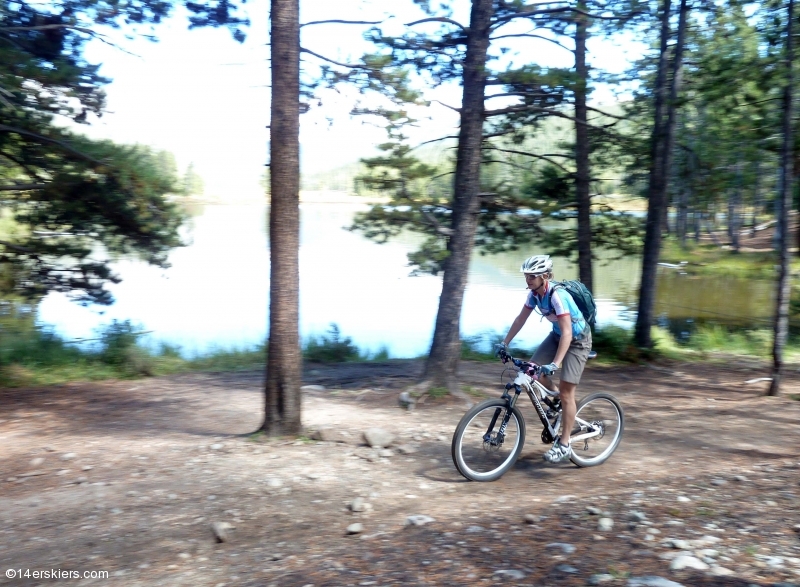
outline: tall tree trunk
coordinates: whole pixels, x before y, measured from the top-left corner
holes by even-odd
[[[481,151],[483,131],[487,49],[489,45],[490,25],[494,7],[493,0],[472,0],[472,5],[463,72],[463,87],[460,130],[457,151],[451,233],[448,243],[448,256],[444,263],[443,284],[431,348],[425,367],[423,379],[434,386],[445,387],[452,393],[458,393],[457,370],[461,352],[460,321],[464,293],[468,277],[469,264],[478,222]]]
[[[667,60],[667,42],[670,35],[669,19],[670,15],[670,0],[664,0],[661,27],[660,53],[658,67],[655,96],[655,120],[651,153],[651,166],[648,190],[648,209],[642,265],[642,272],[637,319],[635,330],[635,341],[638,346],[644,348],[652,347],[651,329],[653,322],[657,267],[661,244],[661,224],[663,220],[667,189],[666,180],[671,161],[672,139],[674,132],[676,104],[680,86],[682,57],[687,15],[687,0],[681,0],[677,40],[675,46],[672,77],[667,111],[666,122],[664,120]]]
[[[789,240],[788,220],[792,202],[793,171],[792,126],[793,70],[793,0],[788,0],[786,34],[786,83],[783,94],[783,142],[781,156],[781,186],[777,206],[777,219],[781,235],[779,252],[780,258],[774,322],[773,360],[772,381],[767,394],[771,396],[779,395],[783,366],[783,352],[788,332],[788,316],[790,292],[789,267]]]
[[[756,232],[755,228],[756,228],[758,220],[758,215],[762,205],[761,182],[761,161],[760,158],[756,161],[755,168],[755,175],[754,198],[750,237],[754,236]]]
[[[577,222],[578,258],[579,278],[589,290],[593,290],[590,180],[590,151],[588,127],[587,102],[589,71],[586,61],[586,44],[588,37],[588,18],[580,13],[576,18],[575,45],[575,65],[577,80],[575,88],[576,168],[576,196],[578,217]],[[585,4],[579,3],[578,8],[585,12],[589,12]]]
[[[679,198],[677,205],[676,226],[676,234],[679,239],[681,247],[686,248],[687,223],[688,213],[689,189],[689,183],[684,181],[680,187]]]
[[[302,360],[299,338],[299,112],[299,0],[271,0],[271,77],[270,204],[269,220],[270,240],[270,281],[269,336],[265,389],[265,418],[261,429],[271,436],[301,433],[301,397],[300,393]]]
[[[740,214],[742,203],[742,184],[743,182],[741,161],[737,161],[736,168],[736,185],[729,201],[729,209],[728,218],[731,246],[735,252],[739,253],[740,247]]]

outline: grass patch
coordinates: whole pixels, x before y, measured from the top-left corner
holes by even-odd
[[[675,239],[669,238],[664,240],[660,256],[662,262],[678,264],[685,261],[684,271],[693,275],[733,276],[737,277],[763,279],[775,279],[778,256],[773,251],[755,252],[741,252],[737,253],[731,250],[726,250],[716,245],[700,245],[692,242],[684,249]],[[791,261],[791,274],[797,274],[800,269],[800,260],[794,257]]]
[[[142,330],[128,321],[115,321],[99,330],[94,347],[80,346],[64,340],[48,329],[34,324],[32,313],[27,311],[0,319],[0,387],[17,387],[58,384],[70,381],[87,381],[117,379],[129,379],[192,372],[264,369],[268,350],[266,344],[248,348],[232,349],[216,348],[196,357],[186,358],[178,346],[163,344],[157,349],[149,349],[138,344]],[[373,353],[359,351],[350,338],[342,335],[337,325],[333,323],[325,335],[310,340],[302,350],[304,359],[313,362],[330,363],[352,361],[384,361],[390,359],[388,348],[384,346]]]
[[[461,388],[463,392],[471,396],[476,397],[481,397],[479,398],[485,397],[486,394],[482,391],[471,386],[467,385],[462,385]]]
[[[627,579],[631,575],[630,571],[617,568],[613,566],[608,566],[608,573],[617,580],[622,579]]]
[[[447,388],[443,387],[432,387],[427,390],[427,393],[431,398],[436,399],[442,398],[447,396],[449,392],[448,392]]]

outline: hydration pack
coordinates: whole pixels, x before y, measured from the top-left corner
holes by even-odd
[[[563,281],[554,281],[550,282],[551,288],[551,292],[558,288],[566,290],[571,296],[590,328],[594,330],[596,319],[597,310],[595,301],[591,292],[583,283],[577,280],[567,280]]]

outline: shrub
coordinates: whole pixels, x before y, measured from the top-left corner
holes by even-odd
[[[154,364],[152,355],[135,344],[140,333],[136,333],[130,320],[120,321],[114,320],[110,324],[100,330],[101,349],[99,357],[102,362],[119,370],[122,374],[133,375],[152,375],[154,371]]]
[[[639,353],[633,343],[632,331],[618,326],[609,325],[602,328],[598,328],[593,334],[592,339],[592,346],[593,350],[597,351],[599,358],[604,360],[633,361],[637,360]]]
[[[358,360],[360,356],[358,348],[353,344],[351,337],[342,337],[338,326],[332,323],[327,333],[317,339],[315,338],[310,339],[305,348],[303,354],[305,359],[312,362],[329,363],[344,362]]]

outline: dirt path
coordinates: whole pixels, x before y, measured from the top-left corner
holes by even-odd
[[[450,437],[465,408],[453,400],[428,401],[410,413],[397,407],[397,390],[412,381],[420,366],[411,360],[380,364],[308,367],[306,383],[327,388],[304,393],[304,420],[310,431],[329,424],[344,432],[347,443],[254,441],[245,435],[259,426],[262,408],[261,373],[203,374],[125,382],[0,391],[0,585],[52,585],[52,579],[2,578],[6,570],[109,572],[109,579],[81,579],[80,585],[250,586],[445,585],[657,585],[634,579],[657,576],[684,586],[800,584],[800,402],[785,398],[763,398],[764,383],[742,385],[758,374],[746,366],[721,368],[699,365],[611,368],[591,365],[580,390],[608,390],[618,396],[626,410],[626,432],[620,449],[604,466],[592,469],[544,465],[533,408],[523,407],[529,426],[527,446],[517,466],[496,483],[480,484],[463,481],[450,461]],[[499,365],[467,362],[463,368],[475,391],[498,395]],[[378,452],[362,445],[362,430],[378,426],[395,433],[407,454]],[[229,541],[217,544],[209,528],[212,522],[230,523]],[[415,513],[436,520],[420,527],[403,525]],[[786,392],[800,393],[800,377],[790,374]],[[358,514],[348,508],[358,496],[369,506]],[[345,529],[354,522],[364,525],[362,533],[348,537]],[[613,529],[599,530],[599,517],[611,518]],[[682,563],[707,568],[670,570]]]

